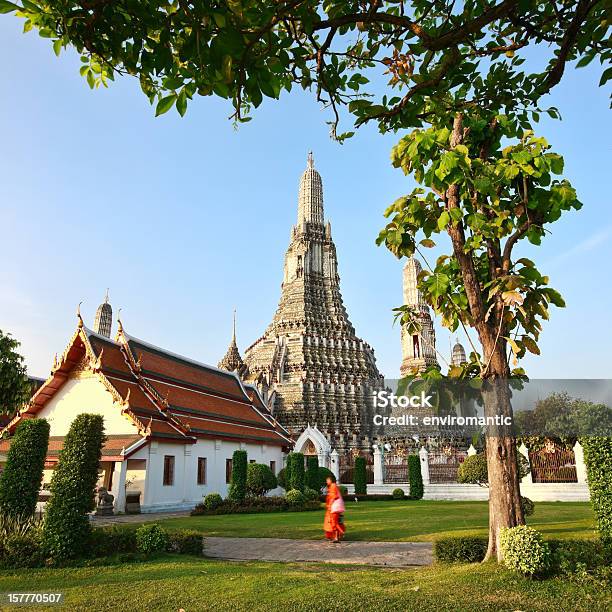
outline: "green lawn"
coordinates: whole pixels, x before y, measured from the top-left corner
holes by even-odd
[[[0,592],[63,592],[65,596],[64,610],[111,611],[117,610],[150,611],[250,610],[320,611],[371,610],[447,611],[524,610],[582,610],[589,611],[611,609],[612,593],[601,588],[579,587],[569,581],[556,578],[543,581],[529,580],[515,575],[493,564],[443,565],[417,569],[369,569],[318,564],[243,563],[225,562],[188,557],[166,556],[149,562],[64,569],[33,569],[5,572],[0,577]]]
[[[427,541],[450,535],[487,535],[488,510],[487,502],[420,501],[347,502],[346,507],[347,540],[410,541]],[[199,530],[211,536],[260,537],[281,537],[299,539],[318,539],[322,537],[323,511],[315,512],[250,514],[188,517],[163,520],[164,526]],[[528,524],[541,531],[546,538],[593,538],[595,526],[593,513],[589,503],[573,502],[536,502],[535,514],[528,518]]]

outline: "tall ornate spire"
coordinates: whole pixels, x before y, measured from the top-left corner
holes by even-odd
[[[239,373],[243,369],[244,363],[237,346],[236,337],[236,311],[234,308],[233,319],[233,329],[231,342],[225,355],[222,360],[218,363],[218,367],[230,371],[235,371]]]
[[[458,342],[458,338],[456,338],[456,342],[452,349],[451,360],[451,366],[459,366],[467,363],[467,359],[465,350],[462,344]]]
[[[109,302],[108,288],[107,290],[104,303],[99,306],[96,313],[94,324],[94,331],[98,334],[109,338],[111,337],[112,321],[112,308]]]
[[[314,166],[314,160],[312,152],[309,152],[307,160],[307,167],[301,177],[300,181],[298,201],[298,226],[302,225],[304,222],[309,223],[323,224],[324,219],[323,206],[323,197],[322,180],[320,175]]]
[[[404,376],[425,370],[428,366],[437,365],[435,345],[435,333],[429,308],[418,289],[418,276],[422,270],[420,262],[415,257],[410,257],[405,264],[403,272],[403,284],[404,304],[413,307],[416,311],[419,323],[421,328],[419,333],[410,334],[404,326],[401,331],[402,355],[403,359],[400,370],[401,376]]]

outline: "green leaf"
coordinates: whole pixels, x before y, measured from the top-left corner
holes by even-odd
[[[185,89],[183,89],[178,95],[176,102],[176,108],[181,117],[185,115],[187,108],[187,98]]]
[[[63,45],[62,44],[62,39],[58,39],[54,41],[53,46],[54,53],[58,56],[59,56]]]
[[[612,67],[606,69],[602,75],[602,76],[599,82],[599,87],[603,86],[606,82],[612,78]]]
[[[523,335],[522,338],[522,344],[533,354],[540,355],[540,350],[535,341],[529,336]]]
[[[5,0],[0,0],[0,14],[8,13],[13,11],[20,10],[21,7]]]
[[[444,210],[440,216],[437,225],[439,230],[444,230],[448,224],[450,220],[450,215],[448,211]]]
[[[167,112],[174,104],[177,98],[177,94],[172,94],[167,96],[160,99],[156,107],[155,117],[159,116]]]
[[[435,242],[433,240],[429,239],[425,238],[427,239],[422,239],[419,244],[427,248],[432,248],[435,246]]]

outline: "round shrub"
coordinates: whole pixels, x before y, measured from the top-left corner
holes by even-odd
[[[393,499],[399,500],[404,499],[405,495],[405,494],[404,490],[400,488],[397,488],[393,490],[392,495]]]
[[[0,513],[9,514],[26,518],[33,515],[35,511],[43,473],[44,465],[48,444],[50,425],[46,420],[42,419],[25,420],[16,428],[7,457],[7,462],[0,476]]]
[[[154,523],[152,524],[145,524],[139,527],[136,531],[136,542],[138,551],[147,554],[164,551],[169,547],[170,540],[168,533],[159,525]]]
[[[464,461],[459,466],[457,474],[457,482],[464,484],[471,484],[486,485],[488,482],[487,460],[484,454],[480,453],[466,457]]]
[[[305,488],[304,493],[304,497],[305,499],[310,501],[319,499],[319,493],[317,490],[309,488]]]
[[[285,498],[286,502],[291,506],[297,506],[302,505],[305,501],[304,495],[301,491],[294,489],[287,491]]]
[[[250,463],[247,467],[247,471],[246,490],[248,495],[260,497],[266,495],[267,492],[277,487],[277,480],[272,471],[267,465],[255,463]]]
[[[219,493],[209,493],[204,497],[203,503],[206,509],[210,510],[214,510],[219,507],[223,504],[223,499]]]
[[[535,505],[533,501],[527,497],[521,496],[520,498],[520,502],[524,517],[525,516],[533,516],[535,509]]]
[[[507,568],[528,576],[532,576],[541,573],[548,567],[550,555],[548,544],[544,542],[540,533],[536,529],[521,525],[510,528],[502,528],[500,532],[500,543],[504,564]]]
[[[343,485],[339,485],[338,487],[341,495],[344,499],[348,494],[348,490],[347,487]]]

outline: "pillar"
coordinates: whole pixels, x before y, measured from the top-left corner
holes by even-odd
[[[523,442],[518,449],[518,451],[521,455],[526,458],[528,464],[530,465],[528,449]],[[521,484],[532,484],[533,482],[531,471],[525,476],[521,479]]]
[[[470,444],[470,446],[467,451],[467,455],[470,456],[476,455],[477,453],[477,451],[473,444]]]
[[[330,468],[335,477],[337,482],[339,482],[340,475],[339,470],[339,454],[335,448],[330,455]]]
[[[587,476],[586,465],[584,461],[584,453],[583,448],[579,442],[577,441],[574,446],[573,449],[575,457],[575,461],[577,476],[577,482],[580,484],[587,484]]]
[[[114,496],[114,509],[115,513],[121,513],[125,512],[126,502],[126,488],[125,486],[127,470],[127,459],[117,463],[119,470],[115,472],[115,481],[112,493]]]
[[[429,467],[428,460],[428,452],[424,446],[419,450],[419,455],[421,466],[421,471],[423,483],[425,485],[429,485],[430,483]]]
[[[374,453],[374,462],[373,466],[374,480],[374,485],[382,485],[384,482],[383,459],[384,456],[380,445],[376,444],[373,445]]]

